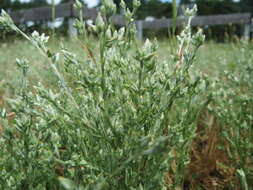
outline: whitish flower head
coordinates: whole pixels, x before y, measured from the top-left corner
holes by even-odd
[[[133,0],[133,7],[136,8],[140,7],[141,3],[139,0]]]
[[[126,5],[124,1],[125,0],[121,0],[120,4],[121,8],[126,9]]]
[[[197,12],[197,8],[196,3],[192,9],[186,8],[185,12],[185,16],[195,16]]]
[[[32,34],[32,36],[33,40],[37,42],[37,43],[44,44],[48,42],[49,38],[49,36],[46,36],[43,32],[41,35],[36,31],[35,30]]]
[[[123,39],[125,32],[125,27],[121,27],[123,28],[120,28],[118,32],[118,36],[119,40]]]
[[[100,13],[98,13],[98,15],[96,19],[95,25],[96,25],[97,32],[99,32],[103,31],[105,24],[103,19]]]
[[[205,35],[203,34],[203,30],[201,29],[200,28],[193,38],[193,40],[196,46],[199,46],[203,44],[205,40]]]
[[[78,9],[82,9],[82,3],[78,0],[76,0],[74,6],[74,8]]]
[[[15,26],[13,21],[9,15],[3,10],[2,11],[2,12],[0,16],[0,25],[5,26],[3,27],[10,28],[16,30],[16,26]]]
[[[102,2],[103,6],[101,8],[101,12],[106,15],[109,16],[111,16],[116,13],[116,6],[113,1],[114,0],[103,0],[103,4]]]

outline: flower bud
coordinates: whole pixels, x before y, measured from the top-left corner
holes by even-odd
[[[125,10],[126,9],[126,5],[124,1],[125,0],[121,0],[120,4],[121,8]]]
[[[7,28],[10,29],[15,30],[13,31],[17,31],[17,28],[14,23],[10,16],[3,10],[1,10],[2,12],[0,16],[0,25],[2,25]]]
[[[123,27],[119,29],[118,34],[118,38],[119,40],[123,39],[125,32],[125,27]]]
[[[102,15],[106,15],[106,9],[104,5],[103,4],[100,8],[100,11]]]
[[[148,53],[149,51],[150,53],[151,49],[152,44],[149,39],[147,39],[144,44],[144,51]]]
[[[107,31],[106,29],[106,34],[105,34],[107,39],[110,40],[112,37],[112,32],[110,27],[108,27]]]
[[[118,33],[116,29],[113,33],[113,39],[118,39]]]
[[[82,3],[78,0],[76,0],[74,6],[75,9],[82,9]]]
[[[96,19],[96,25],[95,23],[97,32],[99,32],[103,31],[103,30],[105,26],[104,20],[103,19],[100,12],[99,14],[98,12],[98,15]]]
[[[133,0],[133,8],[135,9],[139,8],[139,7],[141,4],[139,0]]]
[[[89,31],[96,33],[97,33],[97,27],[95,25],[91,24],[87,25],[90,27],[88,27]]]
[[[105,13],[107,16],[111,16],[116,13],[116,6],[112,0],[104,0],[104,4],[103,4],[105,8]]]
[[[196,3],[192,9],[187,8],[185,11],[185,16],[195,16],[197,12],[197,8]]]
[[[201,29],[200,28],[193,38],[193,42],[195,46],[199,47],[200,46],[204,43],[205,39],[205,35],[203,34],[203,30]]]

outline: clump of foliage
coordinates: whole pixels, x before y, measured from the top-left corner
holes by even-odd
[[[225,147],[229,157],[233,161],[237,174],[237,175],[241,182],[241,187],[244,189],[251,189],[253,185],[252,183],[253,177],[253,171],[252,167],[253,163],[252,157],[253,153],[253,109],[252,105],[253,99],[253,83],[251,78],[253,73],[253,69],[252,62],[253,58],[251,52],[253,48],[244,41],[243,46],[239,52],[240,56],[238,59],[237,65],[232,72],[224,71],[222,76],[226,82],[220,84],[218,81],[214,81],[211,86],[213,99],[212,103],[209,107],[209,111],[215,115],[219,123],[221,130],[221,137],[224,143],[223,149]]]
[[[110,0],[104,0],[100,12],[94,25],[85,25],[82,19],[81,4],[77,1],[75,7],[80,10],[80,18],[76,20],[75,26],[79,31],[80,36],[79,40],[87,55],[87,59],[81,59],[66,47],[62,47],[56,52],[49,49],[47,45],[48,37],[35,32],[31,35],[26,34],[16,27],[9,16],[3,11],[0,20],[0,24],[21,34],[35,46],[47,59],[51,70],[58,79],[58,89],[49,89],[39,83],[35,86],[31,87],[27,78],[29,74],[29,58],[17,60],[21,81],[18,98],[8,101],[12,111],[17,116],[10,120],[6,110],[2,109],[1,114],[4,132],[0,139],[1,153],[0,162],[0,189],[57,190],[62,186],[66,189],[146,189],[183,189],[186,168],[190,161],[190,148],[192,140],[196,134],[195,130],[199,113],[212,101],[208,108],[217,118],[222,126],[234,126],[223,129],[223,134],[231,145],[229,151],[231,158],[237,161],[238,174],[245,189],[250,188],[250,176],[253,172],[246,167],[251,160],[252,148],[252,94],[247,93],[252,89],[252,85],[249,81],[252,67],[246,59],[247,65],[245,69],[246,74],[239,75],[239,80],[232,74],[228,75],[229,86],[213,82],[208,92],[209,80],[203,75],[190,73],[198,48],[202,45],[204,38],[201,31],[192,35],[190,23],[196,9],[186,11],[189,21],[186,27],[178,38],[179,45],[177,53],[170,60],[158,61],[157,54],[158,44],[147,40],[141,47],[135,38],[136,32],[135,23],[133,17],[140,4],[137,0],[133,1],[133,8],[131,12],[122,1],[121,6],[125,14],[126,27],[116,29],[111,22],[112,16],[116,10],[115,4]],[[89,37],[87,30],[90,30],[98,36],[99,48],[97,52],[87,45]],[[248,96],[242,95],[236,87],[238,81]],[[201,96],[209,93],[213,96]],[[240,112],[234,112],[238,107]]]

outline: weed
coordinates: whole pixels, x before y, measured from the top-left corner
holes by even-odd
[[[82,5],[77,1],[75,6],[79,11],[80,16],[75,23],[80,35],[77,40],[82,52],[86,53],[85,59],[70,51],[64,46],[58,50],[52,51],[47,44],[48,37],[35,32],[31,35],[25,34],[15,26],[10,17],[3,11],[0,20],[0,24],[23,35],[44,57],[51,71],[57,79],[57,88],[51,89],[38,82],[34,87],[29,80],[30,70],[29,58],[16,60],[20,72],[20,89],[17,97],[8,101],[11,111],[9,115],[5,109],[1,109],[1,113],[3,133],[0,139],[1,150],[0,167],[0,189],[13,189],[58,190],[62,187],[66,189],[146,189],[183,189],[186,181],[187,170],[192,158],[190,154],[193,140],[196,137],[200,114],[206,109],[212,114],[210,123],[217,119],[217,125],[234,127],[223,128],[223,135],[231,145],[228,150],[231,158],[235,160],[238,176],[241,180],[242,187],[249,189],[251,170],[247,167],[252,150],[251,118],[252,110],[250,104],[253,95],[243,96],[237,89],[244,89],[247,94],[252,88],[250,81],[251,67],[246,57],[241,61],[246,62],[243,75],[237,80],[237,74],[227,74],[228,86],[209,80],[207,76],[198,73],[192,74],[191,69],[195,61],[197,51],[204,41],[204,37],[200,29],[196,34],[192,34],[190,23],[197,8],[185,11],[190,20],[178,39],[178,49],[171,59],[160,61],[157,53],[158,45],[156,41],[152,42],[148,40],[141,46],[136,39],[136,29],[133,17],[140,4],[137,0],[133,1],[133,10],[129,10],[123,0],[121,6],[125,13],[125,27],[117,29],[111,23],[112,16],[117,8],[111,0],[104,0],[101,7],[100,12],[94,25],[86,25],[83,21]],[[206,150],[206,155],[213,155],[217,136],[210,128],[210,136],[214,136],[209,142],[211,148]],[[88,41],[92,32],[98,37],[98,48],[92,48]],[[241,112],[229,111],[238,108]],[[235,88],[239,81],[241,88]]]

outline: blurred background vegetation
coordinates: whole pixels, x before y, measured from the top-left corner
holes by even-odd
[[[182,0],[178,2],[179,6],[185,4],[189,4],[196,3],[199,9],[198,14],[201,15],[224,14],[235,13],[249,12],[253,13],[253,1],[251,0],[194,0],[196,1],[190,0]],[[164,1],[156,0],[141,0],[141,6],[138,11],[137,15],[139,19],[149,16],[153,16],[157,18],[166,17],[172,17],[172,3],[168,1],[162,0]],[[12,11],[14,10],[27,9],[51,4],[46,0],[32,0],[28,1],[14,0],[1,0],[0,9],[4,9]],[[131,8],[133,0],[125,0],[126,4]],[[119,6],[121,0],[113,0]],[[70,0],[61,0],[60,4],[61,3],[67,2]]]

